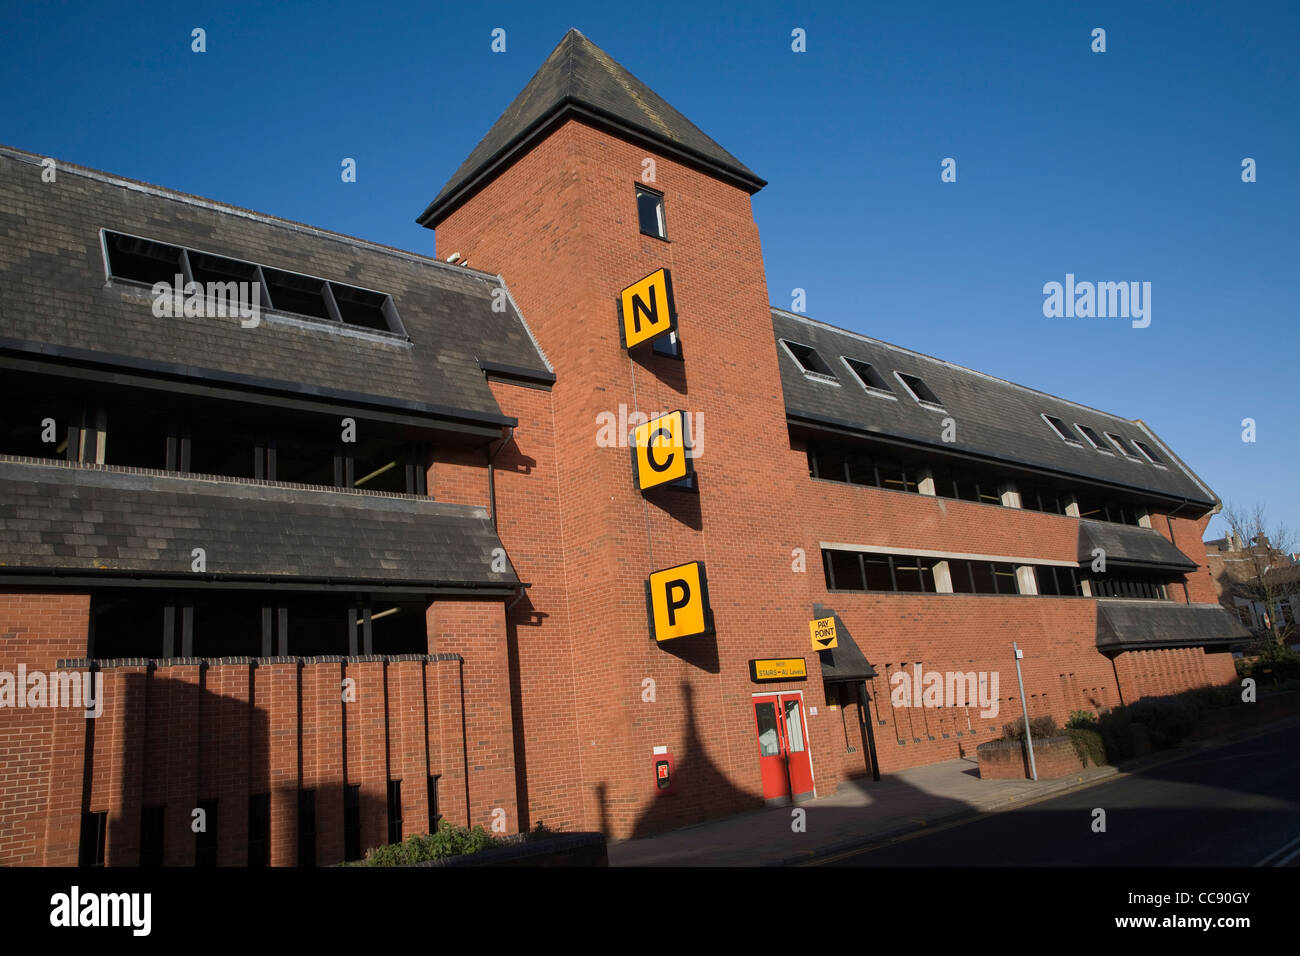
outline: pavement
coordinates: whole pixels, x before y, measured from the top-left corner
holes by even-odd
[[[766,808],[638,839],[609,843],[609,866],[786,866],[806,863],[963,819],[1008,810],[1181,759],[1196,751],[1212,749],[1265,733],[1292,722],[1300,727],[1300,718],[1289,719],[1152,754],[1117,766],[1092,767],[1059,779],[1043,780],[980,780],[975,759],[961,758],[884,775],[878,783],[869,779],[843,782],[836,793],[791,806]]]

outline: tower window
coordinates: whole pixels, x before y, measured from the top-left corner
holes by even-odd
[[[666,229],[663,204],[663,195],[637,185],[636,193],[640,233],[662,239],[666,239]]]

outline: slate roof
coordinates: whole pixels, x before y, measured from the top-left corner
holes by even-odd
[[[1090,564],[1093,560],[1092,552],[1096,548],[1104,549],[1107,565],[1143,568],[1195,569],[1199,566],[1156,530],[1102,521],[1079,520],[1078,559],[1081,564]]]
[[[1114,652],[1133,649],[1151,649],[1164,647],[1222,645],[1250,638],[1250,634],[1235,616],[1219,605],[1114,599],[1099,599],[1097,604],[1096,645],[1100,650]]]
[[[862,434],[875,434],[916,444],[1085,479],[1190,502],[1208,508],[1218,503],[1216,496],[1144,424],[1090,408],[922,354],[774,308],[770,311],[778,349],[787,417],[835,425]],[[1093,427],[1099,435],[1107,431],[1148,443],[1166,463],[1166,468],[1094,450],[1078,435],[1079,447],[1059,439],[1039,413],[1060,417],[1072,428],[1075,422]],[[833,371],[838,385],[807,375],[779,342],[783,339],[815,348]],[[894,400],[866,392],[840,356],[872,364],[887,381],[895,396]],[[942,401],[943,412],[923,406],[909,396],[893,373],[919,376]],[[941,441],[942,419],[949,415],[957,422],[956,443],[946,444]]]
[[[485,509],[437,502],[427,498],[326,489],[6,457],[0,474],[0,581],[7,575],[57,570],[82,577],[101,577],[106,585],[117,577],[204,579],[191,570],[193,547],[205,549],[207,578],[232,581],[254,579],[286,584],[311,582],[418,588],[511,587],[519,582],[513,571],[492,572],[492,553],[501,545]]]
[[[575,28],[571,29],[418,219],[421,224],[433,227],[484,182],[509,165],[526,144],[548,132],[554,124],[572,115],[613,129],[634,140],[648,141],[753,193],[767,184],[759,177]]]
[[[550,368],[512,302],[504,312],[492,311],[493,292],[504,287],[499,278],[337,234],[59,162],[55,183],[42,182],[40,156],[0,146],[0,351],[132,367],[163,377],[220,382],[240,389],[361,401],[418,415],[508,425],[489,388],[480,361],[514,368],[553,381]],[[155,318],[149,287],[106,278],[101,228],[391,294],[410,342],[397,335],[346,331],[332,323],[311,322],[263,312],[260,326],[242,329],[237,318]]]

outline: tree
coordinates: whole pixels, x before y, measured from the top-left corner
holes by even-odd
[[[1228,526],[1229,534],[1240,554],[1239,565],[1231,580],[1230,594],[1263,606],[1266,631],[1276,645],[1285,647],[1289,639],[1300,636],[1297,613],[1300,608],[1300,566],[1292,563],[1291,554],[1297,549],[1297,536],[1289,527],[1277,522],[1270,523],[1263,504],[1256,504],[1250,508],[1237,504],[1228,504],[1220,515]]]

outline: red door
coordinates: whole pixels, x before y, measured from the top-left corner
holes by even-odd
[[[801,693],[787,692],[753,698],[764,798],[768,803],[788,803],[792,792],[796,800],[814,795],[813,775]]]

